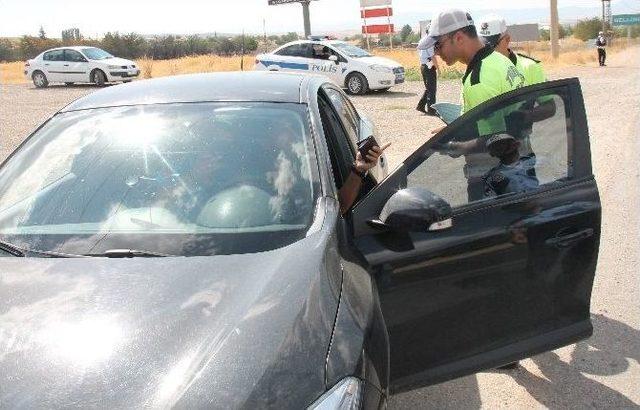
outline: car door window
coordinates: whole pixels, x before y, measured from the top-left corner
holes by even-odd
[[[318,101],[323,129],[329,148],[334,176],[337,188],[340,189],[350,171],[350,166],[355,159],[354,149],[350,143],[348,135],[337,112],[332,106],[331,100],[326,93],[321,91],[318,97]]]
[[[64,50],[51,50],[53,51],[46,52],[43,56],[43,60],[48,61],[64,61]]]
[[[310,50],[307,44],[296,44],[288,46],[275,53],[278,55],[295,57],[299,57],[306,58],[310,57]]]
[[[339,91],[332,88],[325,88],[325,92],[331,101],[337,113],[345,127],[346,132],[353,146],[355,147],[359,139],[359,118],[355,109],[349,101]]]
[[[446,134],[432,149],[421,154],[427,158],[409,168],[408,187],[423,187],[441,196],[455,208],[478,201],[487,201],[507,195],[535,192],[555,183],[561,183],[570,179],[572,175],[571,148],[572,119],[569,111],[570,102],[567,88],[557,87],[508,99],[496,104],[490,104],[483,110],[470,112],[451,125],[452,132]]]
[[[72,62],[85,62],[86,60],[82,55],[82,54],[74,50],[64,50],[64,57],[65,61]]]

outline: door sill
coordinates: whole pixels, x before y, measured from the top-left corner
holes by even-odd
[[[542,353],[575,343],[591,336],[593,329],[590,319],[569,326],[486,352],[433,368],[417,374],[399,379],[391,382],[390,390],[392,394],[400,393],[418,388],[436,384],[485,370],[495,368]]]

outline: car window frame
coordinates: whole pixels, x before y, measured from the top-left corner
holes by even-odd
[[[284,57],[305,58],[311,58],[309,55],[309,44],[307,43],[295,43],[297,44],[293,44],[285,46],[275,52],[274,54]],[[302,50],[302,47],[306,48],[306,52],[305,55],[299,55],[283,54],[284,51],[292,48],[295,47],[300,47]]]
[[[79,51],[70,49],[64,49],[63,52],[63,57],[65,62],[78,63],[84,63],[88,62],[87,58],[81,53]],[[75,53],[79,55],[82,59],[82,60],[75,61],[77,60],[72,60],[67,58],[67,53]]]
[[[347,125],[350,129],[352,124],[355,135],[354,136],[355,140],[351,138],[351,132],[346,131],[352,150],[355,152],[357,144],[360,139],[361,125],[361,119],[357,112],[351,103],[346,97],[343,93],[343,91],[329,85],[325,84],[322,88],[325,92],[325,93],[332,92],[336,93],[341,99],[343,105],[356,122],[352,122],[347,119]],[[342,120],[343,124],[343,129],[345,126],[345,120],[339,111],[337,112],[338,116]],[[331,95],[327,95],[328,98],[331,99]]]
[[[565,101],[569,106],[569,115],[572,120],[572,125],[574,137],[567,135],[567,175],[565,179],[549,182],[532,191],[510,194],[469,202],[452,208],[454,214],[485,208],[496,203],[519,201],[524,198],[539,195],[573,184],[587,176],[575,168],[578,163],[574,140],[576,133],[576,116],[572,102],[571,91],[569,85],[564,83],[565,80],[557,80],[557,82],[548,82],[526,87],[497,96],[481,104],[462,115],[421,146],[418,150],[414,151],[404,162],[407,176],[411,174],[414,170],[430,157],[432,153],[425,158],[425,153],[436,145],[445,143],[451,140],[459,131],[472,125],[479,119],[484,117],[488,110],[497,105],[504,107],[517,102],[522,96],[539,92],[545,92],[545,94],[553,94],[553,89],[567,88],[567,97]]]
[[[495,197],[488,201],[476,201],[452,208],[452,216],[477,212],[493,207],[502,207],[520,202],[526,198],[551,194],[555,191],[572,185],[578,186],[593,179],[591,153],[585,107],[579,79],[574,77],[535,84],[511,91],[493,98],[479,105],[458,118],[420,146],[389,174],[384,179],[350,210],[354,223],[354,235],[358,236],[369,235],[376,232],[376,229],[369,226],[366,221],[373,215],[377,215],[391,195],[400,189],[407,188],[407,175],[425,160],[425,152],[444,141],[460,129],[467,126],[467,121],[474,120],[488,108],[531,93],[565,87],[569,90],[567,99],[569,114],[572,119],[572,135],[568,136],[567,146],[569,163],[574,167],[572,177],[565,180],[548,183],[533,191]]]
[[[46,51],[43,55],[43,61],[56,62],[64,62],[64,49],[58,49],[54,50],[50,50]],[[55,53],[61,53],[62,58],[60,59],[46,59],[45,57],[49,55],[55,55]]]

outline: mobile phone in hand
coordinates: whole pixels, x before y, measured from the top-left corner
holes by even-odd
[[[358,142],[358,150],[361,154],[362,158],[365,162],[369,162],[368,158],[367,160],[367,155],[369,151],[370,150],[375,146],[379,145],[373,136],[373,135],[370,136]]]

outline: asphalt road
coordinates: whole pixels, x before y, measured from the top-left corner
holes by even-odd
[[[583,88],[589,123],[594,170],[600,191],[603,209],[603,224],[600,253],[592,300],[594,335],[586,341],[522,361],[519,369],[509,371],[497,370],[485,372],[394,396],[390,403],[390,409],[477,409],[546,407],[551,408],[640,408],[640,219],[639,215],[640,163],[636,158],[640,148],[640,48],[636,48],[610,58],[608,67],[574,66],[550,73],[550,78],[579,77]],[[393,143],[387,154],[393,167],[429,137],[428,130],[441,124],[437,119],[420,115],[414,109],[422,91],[420,83],[407,83],[385,94],[375,94],[352,98],[358,109],[377,124],[382,139]],[[74,99],[96,90],[93,86],[53,87],[38,91],[30,85],[0,86],[0,161],[24,139],[28,133],[50,115]],[[439,85],[438,100],[455,102],[459,100],[459,81],[446,81]]]

